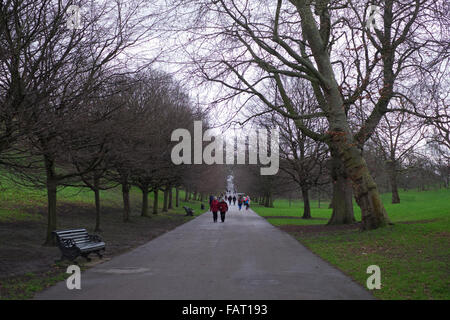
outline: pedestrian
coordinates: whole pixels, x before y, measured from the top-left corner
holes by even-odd
[[[214,199],[214,195],[210,195],[209,198],[209,204],[211,207],[211,204]]]
[[[244,204],[246,208],[246,210],[248,210],[250,203],[250,198],[247,196],[244,201]]]
[[[236,205],[236,199],[237,201],[235,194],[232,199],[233,201],[233,205]]]
[[[228,206],[224,198],[219,202],[218,206],[219,212],[220,210],[221,221],[224,222],[225,220],[225,215],[228,210]]]
[[[211,201],[210,210],[213,214],[213,221],[214,223],[217,222],[217,214],[219,210],[219,200],[218,202],[217,197],[213,197],[213,200]]]
[[[232,198],[230,194],[228,197],[228,201],[231,206],[231,204]]]
[[[242,195],[239,195],[238,200],[238,205],[240,211],[242,209],[243,201]]]

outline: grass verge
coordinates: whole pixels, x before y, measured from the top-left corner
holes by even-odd
[[[55,264],[55,260],[60,258],[59,248],[41,246],[45,239],[46,229],[46,191],[20,187],[2,179],[0,188],[0,300],[9,299],[30,299],[36,293],[68,277],[66,264]],[[70,188],[63,188],[58,193],[57,221],[59,229],[82,227],[87,229],[89,233],[99,234],[106,243],[105,261],[115,256],[131,250],[192,219],[192,217],[185,217],[183,206],[186,205],[195,208],[196,214],[201,212],[199,201],[185,202],[181,200],[179,208],[174,208],[166,212],[161,212],[163,197],[161,192],[159,199],[159,213],[154,215],[150,206],[149,211],[149,217],[140,217],[141,194],[138,190],[133,188],[130,195],[132,206],[130,222],[122,223],[122,201],[120,189],[113,189],[102,192],[101,232],[94,232],[95,220],[95,210],[93,193],[84,189]],[[82,268],[87,268],[92,264],[85,264],[84,258],[78,258],[77,262]],[[92,255],[94,263],[100,262],[94,255]],[[153,196],[151,193],[149,203],[153,204]],[[180,191],[180,199],[184,199],[184,193]]]
[[[381,272],[381,289],[373,291],[374,296],[380,299],[450,299],[450,223],[449,219],[450,209],[450,190],[443,189],[423,192],[408,191],[400,194],[402,203],[394,205],[389,203],[390,194],[384,194],[383,198],[387,212],[394,225],[371,231],[361,232],[357,225],[349,227],[336,227],[326,226],[327,220],[331,215],[331,209],[313,209],[312,216],[317,219],[309,220],[286,218],[288,217],[301,217],[301,206],[297,205],[289,207],[286,200],[275,201],[275,208],[266,208],[254,206],[254,210],[273,224],[288,232],[312,251],[344,272],[365,287],[367,279],[370,275],[365,272],[370,265],[379,265]],[[360,209],[355,207],[355,216],[360,219]]]

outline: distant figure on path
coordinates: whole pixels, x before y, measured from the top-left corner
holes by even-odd
[[[237,201],[235,194],[232,199],[233,201],[233,205],[236,205],[236,199]]]
[[[250,199],[248,195],[244,200],[244,204],[246,208],[246,210],[248,210],[250,203]]]
[[[240,211],[242,209],[243,201],[242,195],[239,195],[238,200],[238,205]]]
[[[210,210],[213,214],[213,221],[214,223],[217,222],[217,213],[219,210],[219,202],[216,197],[213,197],[213,201],[212,199],[210,206]]]
[[[231,195],[228,196],[228,201],[231,206],[232,199]]]
[[[218,206],[220,213],[221,217],[221,221],[224,222],[225,220],[225,215],[228,210],[228,206],[225,200],[225,199],[222,198],[218,205]]]
[[[209,204],[211,207],[211,204],[215,197],[214,195],[210,195],[209,198]]]

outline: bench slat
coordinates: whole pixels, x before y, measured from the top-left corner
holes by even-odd
[[[85,229],[72,229],[70,230],[60,230],[54,231],[54,233],[60,235],[73,233],[82,232],[86,232],[87,234],[87,230]]]
[[[89,238],[88,234],[84,234],[86,235],[81,235],[65,236],[59,236],[60,239],[76,239]]]
[[[86,232],[75,232],[73,233],[57,234],[59,237],[77,236],[78,235],[88,235],[88,233]]]
[[[105,247],[105,243],[103,242],[92,242],[84,245],[82,245],[79,247],[82,252],[97,250],[98,250]]]

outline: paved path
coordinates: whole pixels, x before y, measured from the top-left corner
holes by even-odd
[[[374,299],[369,292],[339,271],[313,254],[288,234],[271,225],[252,211],[238,211],[236,206],[231,206],[225,222],[212,223],[212,213],[206,213],[181,226],[133,250],[94,267],[81,274],[81,290],[68,290],[64,281],[35,296],[38,299],[220,299],[269,299]]]

